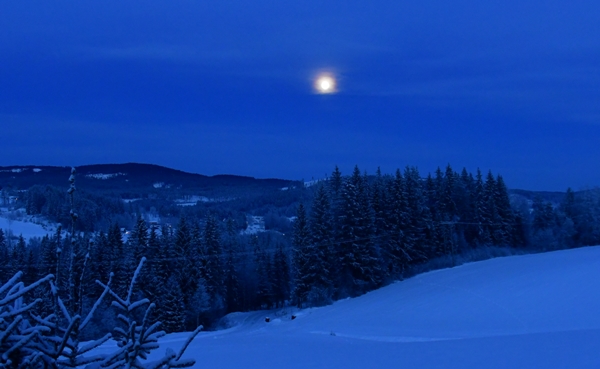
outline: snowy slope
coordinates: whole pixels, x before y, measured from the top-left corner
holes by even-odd
[[[23,235],[24,239],[29,239],[33,237],[42,237],[48,234],[52,234],[56,230],[56,226],[44,226],[37,224],[25,221],[17,220],[10,221],[6,218],[0,215],[0,229],[2,229],[5,235],[11,233],[16,236]]]
[[[222,331],[201,333],[191,345],[185,356],[197,358],[196,368],[450,368],[600,368],[600,246],[580,249],[494,259],[424,274],[392,285],[358,298],[339,301],[331,306],[297,311],[291,310],[232,314],[229,318],[232,327]],[[168,346],[178,349],[186,334],[171,334],[162,341],[161,353]],[[290,317],[292,312],[298,316],[294,321]],[[268,324],[264,320],[266,315],[272,319]]]

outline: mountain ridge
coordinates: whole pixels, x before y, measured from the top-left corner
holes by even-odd
[[[179,170],[154,164],[138,163],[121,163],[117,164],[96,164],[75,166],[77,183],[88,190],[109,191],[116,192],[135,189],[145,189],[149,191],[159,190],[161,188],[173,188],[185,191],[213,190],[217,188],[252,187],[269,189],[285,187],[296,181],[284,179],[270,178],[261,179],[253,177],[228,174],[220,174],[211,176]],[[58,166],[15,165],[13,166],[0,166],[0,186],[23,190],[37,184],[60,186],[66,186],[71,167]]]

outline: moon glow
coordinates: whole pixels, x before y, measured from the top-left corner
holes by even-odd
[[[328,74],[324,74],[318,76],[315,81],[314,84],[315,91],[320,94],[331,94],[337,92],[336,85],[336,80],[332,75]]]

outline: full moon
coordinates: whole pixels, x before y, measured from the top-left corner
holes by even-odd
[[[314,86],[316,91],[321,94],[330,94],[336,92],[336,82],[333,76],[329,75],[319,75],[315,81]]]

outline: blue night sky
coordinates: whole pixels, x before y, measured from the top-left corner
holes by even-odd
[[[600,185],[600,1],[513,0],[329,1],[149,1],[31,1],[2,1],[0,29],[0,165],[70,165],[135,162],[152,163],[206,175],[229,174],[296,179],[322,178],[337,165],[348,175],[355,164],[372,174],[379,165],[385,173],[414,164],[425,174],[450,163],[456,170],[480,168],[502,174],[509,187],[539,190],[562,190]],[[337,94],[314,94],[313,80],[322,71],[337,77]]]

